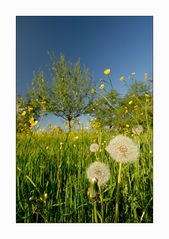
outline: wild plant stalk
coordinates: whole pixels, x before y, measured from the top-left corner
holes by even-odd
[[[100,203],[91,204],[86,194],[86,189],[87,181],[85,171],[87,167],[94,160],[88,155],[90,138],[97,139],[97,134],[90,133],[82,138],[81,133],[78,134],[81,140],[78,140],[76,148],[73,147],[74,142],[70,135],[66,141],[66,134],[59,135],[55,138],[50,134],[39,137],[34,136],[30,141],[30,136],[17,137],[16,174],[16,187],[17,191],[16,196],[16,217],[17,222],[34,223],[39,223],[46,222],[50,223],[65,222],[69,223],[106,222],[115,222],[115,211],[112,210],[112,199],[114,192],[118,185],[119,196],[115,198],[118,208],[118,221],[125,223],[130,223],[134,222],[134,209],[137,214],[138,222],[149,223],[153,221],[153,202],[152,197],[153,193],[152,182],[152,169],[153,165],[152,156],[149,152],[152,146],[151,137],[151,124],[150,129],[140,136],[140,142],[142,146],[140,149],[139,172],[137,169],[138,164],[131,166],[129,171],[129,164],[124,167],[126,173],[124,178],[119,177],[118,183],[119,168],[117,166],[117,175],[116,172],[115,162],[111,162],[104,152],[100,155],[98,153],[98,158],[101,156],[101,161],[112,165],[111,170],[110,188],[106,192],[100,191]],[[40,199],[45,192],[49,195],[45,205]],[[120,201],[120,195],[126,195],[126,200]],[[135,198],[139,204],[139,211],[137,211],[137,204],[135,204]],[[108,135],[103,132],[103,135],[108,142]],[[120,211],[119,204],[123,207],[124,211]],[[60,142],[64,142],[62,148],[60,148]],[[31,196],[34,200],[29,200]],[[48,150],[45,146],[49,146]],[[135,188],[133,191],[133,185]]]
[[[105,222],[104,221],[104,208],[103,195],[102,189],[99,187],[100,196],[101,210],[101,223]]]
[[[120,190],[121,176],[121,171],[122,163],[119,163],[119,169],[118,174],[117,187],[116,196],[115,211],[115,218],[114,222],[117,223],[119,222],[119,196]]]
[[[94,222],[97,223],[98,223],[97,212],[97,201],[95,201],[94,200],[93,205],[94,218]]]

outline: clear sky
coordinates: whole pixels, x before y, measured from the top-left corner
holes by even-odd
[[[102,71],[106,68],[110,68],[114,86],[122,95],[126,92],[119,80],[120,75],[124,75],[126,79],[132,71],[136,72],[137,80],[144,80],[144,73],[147,72],[151,78],[152,76],[153,32],[153,19],[151,16],[129,17],[114,17],[110,16],[86,17],[79,16],[79,17],[70,16],[56,17],[39,16],[35,17],[30,16],[18,16],[16,19],[16,80],[17,94],[24,96],[26,92],[31,86],[32,76],[34,71],[41,70],[47,71],[46,64],[49,64],[48,51],[53,51],[58,58],[60,53],[64,53],[66,59],[75,62],[80,58],[82,64],[86,65],[88,69],[92,72],[94,78],[99,80],[105,77]],[[57,120],[51,116],[45,121],[53,123]],[[45,125],[44,120],[42,125]]]

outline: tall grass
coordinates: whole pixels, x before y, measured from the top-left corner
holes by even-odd
[[[39,223],[37,222],[52,223],[58,222],[63,223],[90,223],[95,221],[93,213],[93,203],[90,199],[87,194],[89,183],[86,177],[86,170],[89,165],[96,160],[96,159],[109,165],[111,173],[111,177],[109,182],[106,187],[102,189],[102,201],[95,204],[98,222],[110,223],[115,221],[115,212],[117,183],[119,168],[119,164],[112,160],[105,149],[113,134],[105,131],[96,133],[79,131],[74,134],[62,134],[54,136],[49,133],[44,136],[37,133],[28,136],[22,135],[17,136],[16,163],[16,222]],[[153,221],[153,178],[152,143],[152,132],[148,127],[148,131],[139,136],[132,138],[139,144],[140,150],[140,160],[132,164],[121,164],[121,181],[118,189],[119,191],[119,222],[125,223],[138,222],[149,223]],[[100,145],[101,150],[95,154],[89,151],[90,145],[94,141]],[[75,135],[78,135],[79,139],[75,139]]]

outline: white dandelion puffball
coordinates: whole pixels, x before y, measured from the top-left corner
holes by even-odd
[[[94,178],[96,181],[97,179],[98,185],[105,185],[110,178],[110,171],[108,166],[101,162],[95,162],[93,163],[88,167],[87,172],[86,170],[88,180],[92,183],[94,182]]]
[[[90,151],[93,152],[97,152],[99,149],[99,145],[95,143],[94,143],[90,145]]]
[[[109,144],[106,148],[106,150],[114,160],[120,163],[121,162],[126,162],[130,163],[135,161],[138,159],[139,155],[139,149],[137,145],[135,144],[133,140],[128,137],[122,135],[118,135],[112,139],[109,143]]]
[[[140,135],[143,131],[143,126],[141,125],[135,125],[137,126],[133,126],[132,131],[134,134]]]

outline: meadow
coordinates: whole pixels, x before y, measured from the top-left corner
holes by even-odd
[[[123,96],[114,88],[110,69],[104,69],[105,78],[95,82],[90,77],[86,68],[82,69],[79,61],[73,66],[65,61],[64,55],[61,55],[59,61],[51,54],[53,76],[53,85],[49,86],[43,72],[39,72],[32,80],[32,87],[26,98],[17,96],[16,124],[16,221],[28,223],[126,223],[148,223],[153,222],[153,166],[152,131],[153,123],[152,100],[152,81],[145,72],[144,81],[137,81],[135,72],[131,73],[129,79],[122,75],[119,79],[121,86],[127,87],[127,93]],[[61,117],[65,123],[65,128],[56,127],[52,128],[40,129],[39,121],[44,115],[52,113],[57,117]],[[89,116],[87,127],[78,118],[83,115]]]
[[[122,163],[121,168],[120,185],[118,181],[119,169],[119,163],[114,160],[105,149],[111,139],[119,133],[109,129],[93,130],[87,130],[82,128],[81,130],[69,132],[60,132],[56,134],[49,132],[32,132],[31,134],[17,133],[16,146],[16,223],[93,223],[91,222],[111,223],[117,222],[124,223],[153,223],[153,166],[152,143],[152,129],[148,128],[139,135],[132,134],[128,135],[139,147],[139,160],[132,163]],[[89,166],[96,161],[106,163],[110,170],[110,178],[104,187],[99,187],[99,199],[92,199],[89,194],[90,183],[87,177],[86,172]],[[96,152],[90,152],[90,145],[94,143],[98,143],[100,149]],[[115,218],[117,200],[119,209],[118,222]]]

